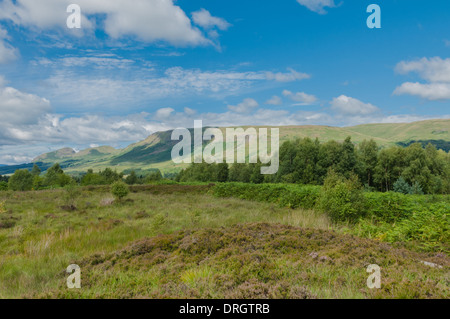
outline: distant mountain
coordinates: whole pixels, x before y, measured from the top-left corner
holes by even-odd
[[[26,169],[30,170],[34,167],[34,163],[26,163],[28,164],[10,165],[6,165],[0,166],[0,175],[5,175],[12,174],[17,170],[22,169]],[[53,164],[49,163],[37,162],[36,164],[40,167],[42,171],[44,171],[48,169]]]
[[[170,140],[172,131],[154,133],[144,140],[120,150],[107,146],[92,148],[76,152],[70,148],[65,148],[38,156],[32,161],[39,165],[43,171],[55,163],[60,163],[64,170],[71,173],[79,173],[84,172],[91,168],[97,170],[109,167],[120,171],[133,169],[139,171],[154,169],[159,169],[165,172],[172,172],[177,171],[186,165],[176,165],[171,160],[171,152],[174,145],[179,142]],[[325,142],[330,140],[343,141],[346,137],[351,136],[353,142],[357,144],[365,140],[373,139],[381,146],[399,145],[406,146],[413,142],[419,142],[425,145],[431,143],[446,151],[450,151],[450,119],[448,120],[431,120],[411,123],[391,124],[370,124],[351,127],[309,126],[286,126],[280,127],[280,143],[297,138],[307,137]],[[4,171],[11,171],[14,167],[0,167],[0,174],[9,174]],[[28,164],[27,168],[31,168],[33,164]],[[225,129],[221,128],[223,132],[225,137]]]
[[[52,152],[41,155],[35,158],[32,162],[52,162],[61,160],[76,159],[96,159],[116,154],[120,151],[113,148],[114,147],[104,146],[99,147],[86,149],[78,152],[71,148],[65,148]]]

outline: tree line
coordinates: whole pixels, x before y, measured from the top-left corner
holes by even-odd
[[[346,178],[356,175],[361,183],[369,190],[388,191],[441,194],[450,194],[450,155],[429,143],[425,148],[419,143],[414,143],[407,147],[393,146],[381,149],[374,140],[364,141],[355,147],[349,136],[344,142],[340,143],[332,140],[324,143],[309,138],[299,139],[284,142],[280,148],[280,165],[278,173],[274,175],[260,175],[261,164],[236,164],[229,166],[225,164],[193,164],[178,175],[177,181],[184,182],[221,182],[268,183],[291,183],[317,185],[322,185],[330,171]]]
[[[65,187],[69,185],[79,185],[83,186],[98,185],[110,185],[119,181],[123,181],[129,185],[142,184],[161,180],[163,177],[159,170],[155,170],[146,175],[137,175],[135,171],[131,171],[126,177],[123,172],[119,173],[109,168],[95,172],[91,169],[81,176],[71,176],[65,173],[58,163],[50,167],[43,175],[38,165],[34,164],[32,170],[22,169],[18,170],[10,177],[0,176],[0,190],[25,191],[58,188]]]

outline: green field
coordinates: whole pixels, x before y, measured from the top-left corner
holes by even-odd
[[[121,202],[114,202],[107,186],[81,188],[81,193],[72,206],[68,206],[64,189],[28,192],[0,192],[0,268],[0,298],[237,298],[448,298],[450,286],[450,259],[446,253],[434,250],[428,252],[398,243],[393,244],[353,235],[361,231],[357,225],[332,223],[328,215],[317,210],[285,207],[275,203],[217,196],[214,185],[147,185],[131,187],[131,193]],[[66,286],[66,266],[76,263],[82,268],[82,289],[70,291]],[[370,290],[365,283],[369,275],[365,270],[370,263],[381,266],[382,288]],[[440,267],[430,267],[422,262],[430,262]]]

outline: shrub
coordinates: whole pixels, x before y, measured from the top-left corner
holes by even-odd
[[[36,175],[33,175],[33,187],[32,185],[33,190],[38,190],[43,188],[44,182],[44,178],[40,176]]]
[[[153,232],[158,232],[162,229],[163,229],[167,222],[167,219],[165,215],[161,214],[157,214],[153,219],[150,227]]]
[[[393,223],[409,217],[416,212],[429,209],[430,206],[434,204],[445,203],[450,203],[448,195],[406,195],[393,192],[383,193],[375,192],[373,193],[365,193],[367,211],[368,215],[372,220],[380,222],[386,222]]]
[[[360,218],[365,216],[366,212],[365,203],[365,199],[362,187],[356,175],[352,175],[350,178],[346,179],[339,176],[334,172],[330,172],[325,180],[324,186],[321,193],[319,203],[319,208],[327,213],[330,217],[332,221],[337,222],[342,221],[355,222]]]
[[[415,181],[411,188],[411,194],[420,195],[424,195],[424,194],[423,190],[419,182]]]
[[[137,176],[135,171],[133,171],[126,177],[125,182],[125,183],[129,185],[133,185],[138,184],[138,182],[139,178]]]
[[[66,175],[58,163],[57,163],[47,170],[43,183],[46,187],[54,188],[55,187],[64,187],[69,184],[71,183],[72,179],[69,175]]]
[[[148,184],[155,182],[158,182],[162,180],[163,178],[161,173],[158,169],[158,171],[150,173],[149,175],[145,177],[144,182]]]
[[[32,189],[33,181],[33,175],[27,170],[25,169],[21,169],[23,170],[18,170],[13,174],[9,180],[9,189],[10,189],[14,191],[28,191]]]
[[[422,249],[427,250],[442,250],[449,251],[450,235],[450,222],[449,205],[444,203],[433,205],[426,209],[413,214],[410,218],[404,219],[399,223],[390,229],[386,234],[386,240],[392,242],[405,242],[412,241],[419,242]]]
[[[407,194],[411,194],[412,190],[412,187],[405,181],[403,177],[400,177],[393,185],[393,191],[397,193]]]
[[[129,194],[129,188],[125,183],[121,181],[116,181],[118,182],[113,183],[111,187],[111,192],[114,197],[119,201],[120,201]]]
[[[215,196],[220,197],[234,197],[247,200],[251,200],[263,202],[268,202],[277,204],[283,207],[297,208],[298,207],[309,209],[313,208],[316,204],[320,191],[321,186],[299,185],[271,184],[257,184],[235,183],[220,183],[215,186],[213,190]]]
[[[367,219],[360,222],[353,232],[356,235],[385,241],[393,243],[398,242],[412,242],[416,247],[426,251],[442,251],[448,253],[450,252],[450,216],[448,213],[450,210],[450,205],[445,202],[429,205],[426,209],[419,206],[419,211],[410,214],[410,216],[394,223],[383,221],[375,223]]]
[[[4,181],[0,181],[0,191],[4,191],[8,190],[8,183]]]
[[[64,197],[65,204],[68,206],[75,207],[75,202],[78,197],[81,196],[81,191],[74,181],[72,181],[72,182],[64,187],[65,192]]]

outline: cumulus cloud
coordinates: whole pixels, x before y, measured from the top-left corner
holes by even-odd
[[[445,100],[450,99],[450,83],[434,83],[424,84],[416,82],[415,83],[407,82],[400,86],[395,89],[394,94],[397,95],[401,95],[405,94],[418,96],[425,99],[432,100]]]
[[[397,73],[403,74],[407,74],[412,72],[417,74],[428,83],[410,82],[406,82],[395,89],[394,94],[397,95],[401,95],[405,94],[418,96],[425,99],[432,100],[443,100],[450,99],[450,58],[444,59],[438,57],[432,58],[424,58],[412,61],[403,61],[397,64],[395,69]]]
[[[303,92],[300,92],[294,93],[288,90],[284,90],[282,94],[286,97],[290,98],[291,100],[300,104],[301,105],[309,105],[314,103],[318,100],[317,99],[314,95],[310,95]]]
[[[163,120],[168,118],[175,110],[172,108],[162,108],[158,110],[157,109],[156,116],[155,114],[156,119],[160,119]]]
[[[450,82],[450,58],[444,59],[437,57],[431,58],[423,58],[418,60],[412,61],[403,61],[397,64],[395,69],[397,73],[403,74],[407,74],[413,72],[418,73],[420,77],[430,82]]]
[[[229,109],[234,112],[239,113],[249,113],[259,106],[258,102],[256,100],[249,98],[245,98],[244,101],[235,106],[231,105],[228,106]]]
[[[325,8],[327,7],[332,8],[336,7],[334,0],[297,0],[298,3],[306,7],[310,10],[317,13],[322,14],[326,14]]]
[[[11,144],[15,145],[41,143],[48,143],[58,145],[63,143],[67,145],[92,144],[110,144],[115,145],[120,142],[127,141],[136,141],[141,139],[152,132],[147,127],[149,121],[146,114],[136,114],[125,117],[108,117],[90,114],[77,117],[64,117],[59,114],[47,114],[38,118],[37,123],[26,125],[3,126],[0,132],[2,145],[6,145]]]
[[[82,30],[100,27],[113,39],[118,39],[128,36],[133,37],[141,41],[148,42],[164,41],[174,45],[205,45],[211,43],[205,37],[200,30],[193,26],[190,20],[182,9],[174,4],[172,0],[135,0],[131,3],[127,0],[78,0],[77,4],[82,8]],[[57,28],[61,30],[67,30],[66,22],[67,16],[66,7],[74,1],[70,0],[19,0],[15,1],[5,0],[0,5],[0,19],[6,19],[11,20],[18,25],[43,29]],[[102,20],[96,26],[97,20]]]
[[[206,9],[202,9],[200,10],[192,13],[193,22],[197,25],[205,29],[209,29],[218,28],[218,29],[223,31],[228,29],[228,28],[232,25],[225,20],[225,19],[217,17],[212,16],[209,11],[205,10]]]
[[[40,116],[51,110],[50,102],[46,99],[35,95],[22,92],[12,87],[4,86],[6,81],[0,76],[0,125],[15,125],[32,124],[37,122]],[[19,135],[19,132],[15,133]]]
[[[270,80],[274,80],[278,82],[291,82],[299,80],[309,79],[311,77],[309,74],[297,72],[297,71],[291,68],[287,68],[289,72],[285,73],[277,72],[279,73],[267,72],[266,75],[267,79]]]
[[[369,103],[365,103],[357,99],[343,95],[339,96],[331,101],[331,109],[339,114],[355,116],[360,115],[367,115],[375,113],[379,111],[377,107]]]
[[[273,96],[272,98],[267,101],[266,100],[266,104],[271,105],[282,105],[282,99],[278,96]]]

